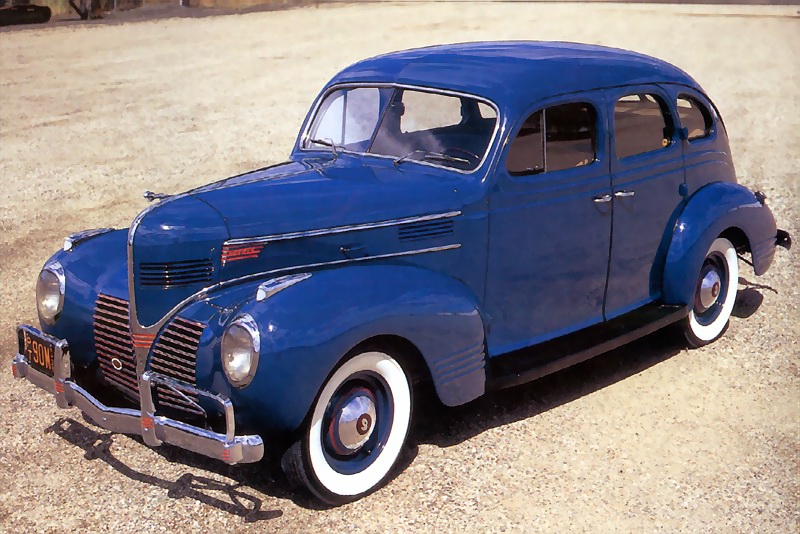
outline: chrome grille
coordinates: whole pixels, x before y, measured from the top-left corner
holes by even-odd
[[[100,371],[105,380],[134,400],[139,401],[138,379],[135,362],[133,342],[130,332],[129,302],[125,300],[101,294],[96,303],[94,314],[94,340]],[[154,347],[149,367],[155,372],[191,385],[196,385],[195,377],[196,355],[203,329],[202,324],[178,317],[164,329]],[[198,396],[186,393],[179,393],[159,384],[153,390],[159,408],[169,408],[190,414],[204,416],[204,411],[194,404],[198,402]]]
[[[137,377],[133,346],[129,330],[129,306],[128,301],[106,295],[100,294],[96,303],[94,313],[94,332],[95,350],[98,357],[100,371],[105,380],[115,386],[128,396],[136,400],[139,399],[138,381]]]
[[[150,368],[157,373],[191,385],[196,385],[195,377],[196,355],[203,329],[203,324],[191,321],[178,317],[167,326],[154,346],[150,364]],[[198,415],[205,415],[203,411],[192,403],[198,403],[198,396],[186,393],[181,394],[158,383],[153,390],[160,408],[166,407]]]
[[[139,281],[142,286],[157,286],[165,288],[211,282],[214,268],[211,259],[202,259],[198,260],[191,260],[161,263],[149,262],[139,264]]]
[[[445,236],[453,233],[453,226],[454,224],[452,219],[447,219],[429,222],[415,223],[403,225],[398,228],[399,241],[416,241],[426,239],[433,239]]]

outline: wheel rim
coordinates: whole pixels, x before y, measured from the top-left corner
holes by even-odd
[[[711,324],[719,317],[727,297],[729,277],[725,257],[715,251],[705,259],[697,284],[694,302],[694,313],[698,323],[704,326]]]
[[[337,389],[327,406],[322,423],[322,451],[328,464],[336,472],[347,475],[361,472],[371,465],[384,447],[391,433],[393,415],[393,404],[390,390],[384,379],[375,373],[363,372],[352,376]]]

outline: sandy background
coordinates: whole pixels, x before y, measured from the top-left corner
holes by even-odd
[[[152,451],[137,440],[92,428],[74,411],[58,411],[50,397],[27,383],[13,381],[6,364],[0,380],[0,530],[15,531],[389,531],[640,531],[797,532],[800,527],[800,325],[797,252],[780,251],[769,275],[756,280],[745,265],[741,275],[750,284],[738,300],[735,317],[724,339],[692,353],[663,332],[577,367],[456,409],[435,409],[417,419],[407,457],[410,464],[388,487],[357,503],[331,510],[316,510],[304,495],[291,492],[281,475],[252,466],[230,467],[167,447]],[[725,116],[741,183],[766,192],[779,224],[800,240],[798,155],[800,148],[800,20],[797,7],[500,4],[370,4],[216,17],[0,31],[0,353],[10,359],[15,350],[14,324],[35,321],[34,280],[41,265],[69,232],[97,226],[126,226],[144,205],[142,190],[175,192],[285,158],[315,92],[339,69],[362,57],[395,49],[453,41],[524,38],[577,40],[634,49],[669,60],[691,73],[708,91]]]

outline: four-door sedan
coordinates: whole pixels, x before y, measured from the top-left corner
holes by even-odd
[[[266,453],[279,455],[287,476],[327,503],[340,504],[370,493],[387,480],[403,448],[412,418],[412,388],[428,380],[445,406],[461,405],[495,389],[533,380],[675,323],[694,347],[711,342],[725,331],[738,289],[738,255],[749,254],[757,276],[769,269],[777,245],[790,246],[788,233],[777,230],[764,196],[737,185],[725,127],[717,109],[692,77],[662,61],[629,51],[567,43],[499,42],[430,47],[378,56],[348,67],[326,85],[311,108],[288,161],[175,195],[146,194],[154,203],[124,229],[96,229],[72,235],[41,270],[36,293],[41,329],[20,324],[13,373],[53,393],[60,407],[77,406],[104,429],[140,435],[151,447],[165,442],[234,464],[259,461]]]

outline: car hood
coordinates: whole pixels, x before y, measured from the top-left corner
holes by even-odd
[[[333,160],[316,160],[311,163],[290,162],[236,177],[193,190],[189,194],[214,208],[226,222],[231,239],[313,230],[434,213],[454,209],[461,204],[457,200],[458,187],[462,182],[460,177],[411,162],[394,166],[390,160],[380,160],[374,165],[366,165],[356,158],[341,156]]]

